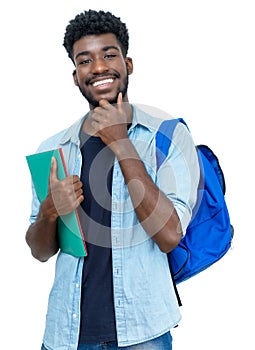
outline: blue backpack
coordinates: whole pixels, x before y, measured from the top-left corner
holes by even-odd
[[[177,247],[167,255],[173,280],[177,284],[188,279],[204,270],[223,257],[230,248],[234,230],[231,224],[227,207],[225,200],[225,182],[223,173],[217,158],[209,147],[204,145],[196,145],[200,168],[200,181],[197,196],[197,201],[193,211],[192,218],[185,235]],[[177,124],[181,122],[187,126],[183,119],[175,119],[171,120],[163,120],[156,135],[156,148],[157,168],[159,168],[166,157],[171,144],[172,135]]]

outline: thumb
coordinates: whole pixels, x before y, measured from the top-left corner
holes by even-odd
[[[119,92],[117,99],[117,108],[121,114],[122,113],[124,112],[123,107],[123,101],[122,103],[123,99],[122,92]]]
[[[57,161],[55,157],[53,156],[51,160],[50,176],[49,178],[50,182],[52,181],[56,181],[58,180],[57,171]]]
[[[119,92],[117,99],[117,103],[119,107],[120,106],[121,108],[122,102],[122,92]]]

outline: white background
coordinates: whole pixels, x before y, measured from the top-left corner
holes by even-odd
[[[129,101],[155,106],[176,117],[183,117],[188,123],[196,143],[207,143],[219,157],[227,182],[227,201],[235,231],[234,246],[222,260],[206,271],[179,286],[183,304],[182,311],[183,319],[179,327],[173,331],[175,350],[193,349],[198,350],[253,349],[254,345],[254,236],[254,155],[253,134],[255,75],[254,35],[255,31],[254,10],[252,0],[195,0],[128,2],[113,0],[104,1],[52,0],[37,1],[27,0],[10,0],[0,4],[1,68],[1,138],[1,298],[0,312],[1,322],[1,342],[7,349],[39,350],[43,333],[48,294],[53,280],[55,257],[43,265],[32,258],[24,239],[30,212],[30,177],[24,155],[33,153],[43,139],[68,126],[87,111],[87,105],[72,81],[73,67],[62,46],[63,36],[67,24],[77,13],[89,8],[110,10],[128,24],[130,35],[130,55],[134,62],[134,73],[130,78]]]

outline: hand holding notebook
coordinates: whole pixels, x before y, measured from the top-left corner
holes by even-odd
[[[47,197],[49,186],[55,186],[59,181],[63,180],[68,176],[65,161],[63,155],[62,148],[48,151],[27,156],[26,158],[31,174],[34,185],[39,201],[41,202]],[[77,209],[65,215],[66,207],[66,200],[62,200],[63,205],[59,206],[59,203],[57,206],[59,214],[61,214],[58,218],[58,232],[60,248],[63,252],[76,256],[86,256],[87,253],[85,241],[77,211]],[[57,160],[57,166],[53,162],[53,165],[56,169],[51,173],[52,156]],[[60,200],[55,196],[56,205]],[[49,180],[51,174],[51,182]],[[55,175],[55,170],[57,171]]]

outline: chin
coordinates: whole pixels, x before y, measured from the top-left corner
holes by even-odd
[[[93,96],[86,94],[80,89],[81,92],[88,102],[91,107],[95,108],[99,106],[99,101],[103,99],[107,100],[110,104],[116,104],[118,98],[119,92],[122,92],[123,98],[126,96],[127,92],[127,86],[123,91],[119,90],[114,96],[109,95],[111,94],[107,94],[94,98]]]
[[[89,103],[94,107],[98,107],[99,105],[99,101],[103,99],[103,100],[107,100],[111,105],[112,103],[112,105],[117,103],[118,95],[114,97],[108,96],[103,96],[97,100],[95,99],[88,100]]]

